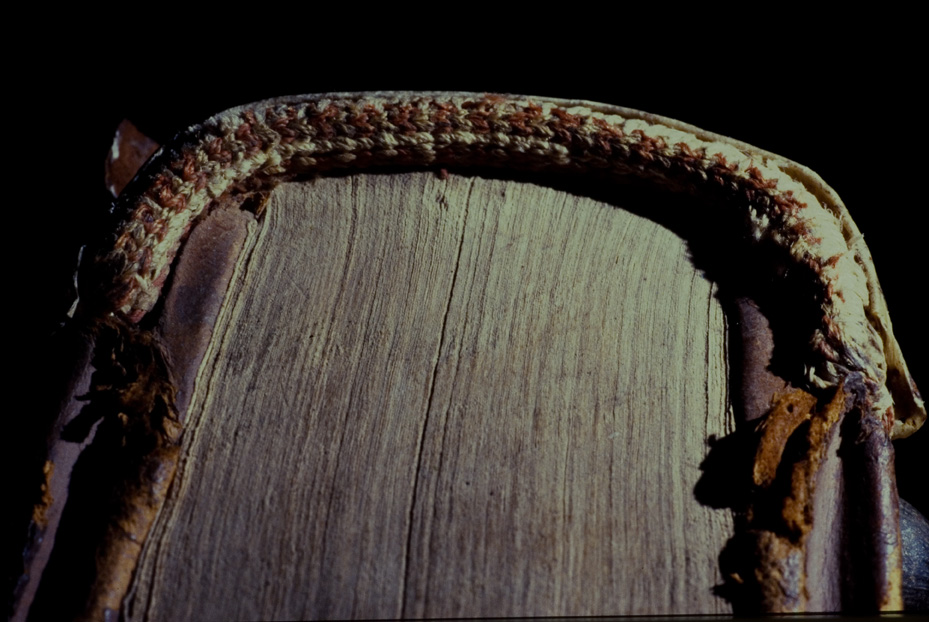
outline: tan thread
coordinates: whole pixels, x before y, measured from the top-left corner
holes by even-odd
[[[629,119],[576,105],[487,95],[465,96],[408,95],[294,99],[286,102],[267,102],[217,115],[184,136],[178,148],[163,154],[141,174],[144,180],[116,210],[125,215],[110,249],[98,256],[95,264],[109,276],[104,294],[107,310],[138,322],[155,304],[177,249],[193,221],[215,199],[246,179],[380,165],[518,165],[536,169],[597,169],[609,173],[621,173],[725,192],[747,203],[753,237],[775,241],[794,263],[813,269],[823,293],[821,326],[812,337],[808,376],[811,386],[831,387],[853,374],[866,384],[873,412],[885,412],[893,403],[886,388],[886,368],[881,337],[865,316],[871,304],[866,276],[842,234],[839,221],[803,185],[765,159],[724,143],[702,140],[692,133],[637,118]]]

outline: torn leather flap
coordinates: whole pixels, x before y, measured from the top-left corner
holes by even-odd
[[[886,429],[857,408],[854,395],[840,388],[831,400],[820,402],[800,389],[779,394],[768,415],[757,426],[757,444],[753,472],[754,493],[743,524],[725,552],[727,580],[736,595],[737,611],[784,613],[820,611],[902,611],[901,566],[902,554],[892,448]]]

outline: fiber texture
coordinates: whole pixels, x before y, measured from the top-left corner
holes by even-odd
[[[812,173],[795,164],[734,141],[647,114],[590,103],[490,95],[377,93],[364,95],[308,96],[268,101],[224,112],[179,136],[174,146],[156,154],[114,209],[122,219],[114,240],[96,256],[97,277],[104,285],[96,307],[137,322],[154,306],[179,246],[196,218],[224,193],[249,191],[300,174],[378,166],[499,166],[544,170],[571,169],[642,177],[699,194],[724,195],[744,209],[752,239],[770,241],[783,251],[783,261],[814,274],[820,322],[810,338],[806,363],[808,387],[819,389],[837,387],[841,381],[861,394],[860,403],[898,437],[910,434],[925,418],[925,408],[900,356],[866,247],[838,198]],[[888,360],[892,366],[888,388]]]

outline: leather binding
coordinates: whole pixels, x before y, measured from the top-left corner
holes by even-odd
[[[763,150],[672,120],[616,106],[532,97],[439,93],[318,94],[265,101],[223,112],[190,129],[156,153],[115,201],[113,226],[80,268],[80,299],[68,329],[70,369],[51,434],[43,488],[38,493],[13,618],[56,616],[103,618],[119,612],[132,618],[126,604],[146,542],[172,489],[187,430],[187,411],[227,288],[236,279],[235,264],[251,229],[261,224],[269,197],[279,185],[362,171],[433,171],[550,180],[579,192],[671,192],[683,206],[679,212],[643,214],[681,232],[697,249],[707,230],[722,229],[736,246],[760,258],[734,297],[723,292],[730,331],[731,405],[736,431],[711,449],[693,493],[703,504],[733,511],[735,531],[718,556],[722,581],[715,593],[738,613],[822,611],[893,611],[902,609],[902,553],[891,439],[911,435],[925,420],[925,409],[896,342],[868,249],[839,197],[811,170]],[[732,467],[735,492],[720,492],[718,475]],[[765,289],[773,275],[792,274],[778,290]]]

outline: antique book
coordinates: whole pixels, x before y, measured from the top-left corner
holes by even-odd
[[[59,410],[50,419],[44,483],[36,495],[13,619],[75,618],[184,619],[424,618],[902,610],[905,566],[890,439],[913,434],[926,414],[895,339],[867,247],[837,195],[810,170],[773,154],[660,116],[588,102],[445,93],[302,96],[262,102],[220,113],[159,150],[125,189],[114,166],[115,222],[80,266],[78,302],[63,341],[69,363]]]

